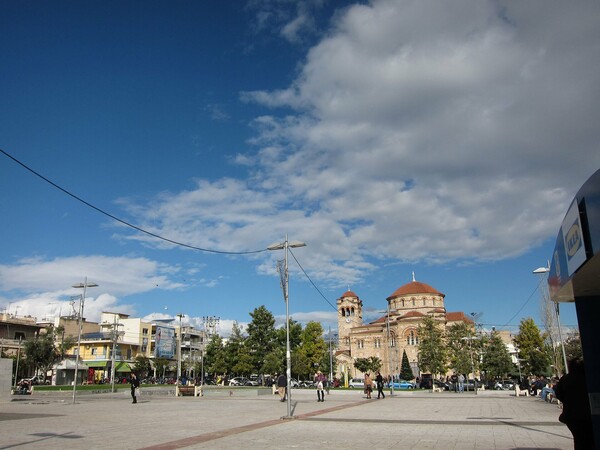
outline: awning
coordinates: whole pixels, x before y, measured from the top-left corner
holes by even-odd
[[[90,368],[98,369],[100,368],[104,368],[106,367],[108,362],[106,361],[90,361],[85,364]]]
[[[117,362],[115,368],[115,372],[127,373],[131,372],[131,368],[129,364],[126,362]]]

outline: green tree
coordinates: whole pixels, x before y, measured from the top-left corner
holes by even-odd
[[[447,359],[447,348],[444,339],[444,334],[438,325],[437,321],[430,317],[425,317],[419,327],[419,350],[418,354],[419,362],[419,366],[422,372],[429,372],[433,375],[442,373],[446,373],[447,367],[446,363]]]
[[[405,350],[403,350],[402,360],[401,363],[400,378],[403,380],[411,380],[415,378],[411,367]]]
[[[300,348],[304,354],[311,369],[309,374],[311,375],[318,370],[322,370],[325,368],[321,366],[324,357],[328,355],[328,350],[327,345],[323,337],[323,329],[320,323],[312,321],[309,321],[302,331]]]
[[[460,322],[449,327],[447,331],[447,336],[448,354],[450,367],[458,373],[466,374],[471,373],[477,370],[477,358],[473,358],[473,343],[474,339],[472,326],[464,322]]]
[[[156,376],[157,377],[164,377],[167,369],[168,369],[170,362],[168,359],[161,357],[157,358],[154,358],[154,365]]]
[[[498,333],[494,331],[486,341],[482,357],[482,369],[485,371],[486,379],[491,380],[501,377],[505,377],[514,370],[514,364],[512,363],[510,355],[506,346],[500,337]]]
[[[25,363],[36,372],[45,375],[55,362],[60,356],[55,346],[54,339],[54,334],[51,329],[44,334],[39,333],[35,338],[24,341]]]
[[[272,351],[265,356],[264,363],[260,371],[260,373],[274,376],[277,373],[281,373],[285,371],[286,364],[285,357],[285,352],[283,347],[281,348],[277,348]]]
[[[519,355],[521,363],[521,369],[525,374],[534,375],[541,375],[547,373],[550,365],[551,357],[549,353],[549,349],[545,342],[545,336],[542,334],[532,318],[524,319],[520,322],[518,335],[514,337],[514,342],[519,351]]]
[[[206,346],[204,357],[204,367],[207,372],[212,373],[215,377],[219,374],[223,374],[227,373],[226,357],[223,344],[222,339],[218,334],[214,334]]]
[[[151,367],[150,359],[145,356],[140,354],[135,357],[134,370],[135,373],[139,374],[140,377],[143,378],[147,377],[150,371]]]
[[[233,322],[232,331],[227,342],[224,346],[224,356],[227,368],[227,373],[238,375],[253,373],[251,368],[243,373],[236,370],[234,368],[238,362],[241,354],[248,355],[248,353],[245,349],[245,338],[240,327],[237,322]],[[250,357],[250,364],[252,364],[252,360]]]
[[[356,358],[354,361],[354,367],[362,373],[373,373],[379,371],[382,365],[382,361],[377,357],[372,356],[368,358]]]
[[[275,320],[273,314],[263,305],[251,311],[250,315],[252,319],[247,328],[248,337],[246,343],[253,360],[253,367],[258,371],[264,364],[266,355],[270,353],[273,349],[276,341]]]

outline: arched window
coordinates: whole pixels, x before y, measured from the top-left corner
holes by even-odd
[[[418,334],[417,334],[416,330],[412,329],[407,331],[405,334],[406,340],[407,345],[413,346],[419,344]]]

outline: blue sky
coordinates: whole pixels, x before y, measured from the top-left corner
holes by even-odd
[[[386,308],[386,297],[413,277],[446,294],[446,310],[481,313],[484,325],[515,330],[522,318],[532,317],[541,325],[539,280],[531,271],[548,263],[563,216],[580,185],[600,167],[600,91],[600,6],[594,3],[457,1],[453,3],[388,1],[358,2],[251,0],[246,2],[138,1],[4,1],[0,6],[0,149],[91,205],[145,230],[191,246],[223,252],[252,252],[284,239],[304,241],[308,246],[292,251],[312,281],[307,280],[290,254],[290,313],[296,321],[316,320],[336,328],[335,301],[349,287],[363,299],[367,320]],[[171,317],[182,312],[190,323],[200,325],[202,316],[219,316],[224,334],[235,320],[245,325],[252,309],[264,304],[281,322],[286,312],[275,264],[282,251],[234,255],[199,251],[170,244],[133,230],[74,199],[0,153],[0,308],[11,313],[46,318],[70,311],[69,298],[79,292],[69,286],[87,279],[100,285],[88,291],[84,316],[96,321],[104,310],[151,318]],[[562,324],[577,326],[573,304],[562,305]]]

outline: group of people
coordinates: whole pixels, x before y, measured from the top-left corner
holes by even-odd
[[[365,394],[367,395],[367,399],[371,399],[374,386],[377,390],[377,399],[385,398],[385,393],[383,392],[384,386],[384,379],[380,372],[378,371],[374,380],[371,377],[369,373],[365,373],[364,383],[365,389]]]

